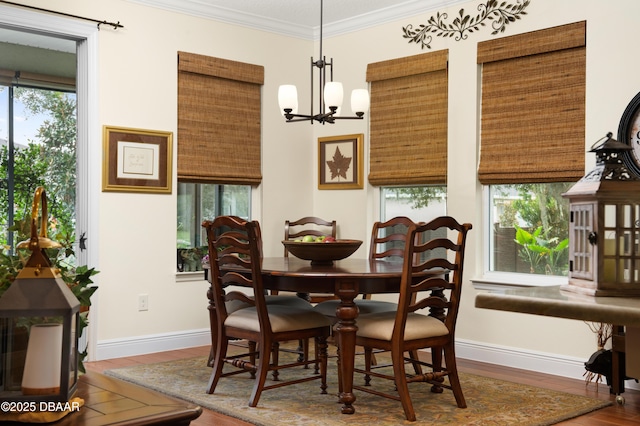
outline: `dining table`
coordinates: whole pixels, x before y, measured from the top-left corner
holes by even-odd
[[[356,400],[353,390],[358,310],[355,301],[360,294],[399,293],[403,265],[401,261],[375,260],[359,258],[348,258],[330,263],[318,264],[293,257],[264,257],[262,261],[262,278],[265,289],[299,293],[324,293],[333,294],[339,298],[340,302],[336,310],[337,323],[335,327],[335,336],[338,347],[338,367],[340,371],[339,399],[342,414],[355,414],[354,404]]]

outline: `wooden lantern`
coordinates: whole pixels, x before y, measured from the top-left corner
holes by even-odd
[[[610,132],[604,142],[590,151],[597,154],[597,166],[562,196],[570,200],[569,255],[569,277],[568,284],[560,287],[565,290],[596,296],[640,296],[640,180],[626,168],[622,159],[622,153],[632,148],[611,138]]]
[[[37,188],[33,206],[31,226],[31,239],[18,244],[18,248],[27,246],[32,252],[27,263],[0,299],[0,337],[3,341],[2,384],[0,388],[0,401],[67,402],[75,394],[78,378],[78,351],[79,301],[61,278],[58,270],[54,268],[44,250],[61,246],[46,237],[47,218],[46,195],[43,188]],[[42,199],[42,215],[40,235],[37,230],[38,207]]]

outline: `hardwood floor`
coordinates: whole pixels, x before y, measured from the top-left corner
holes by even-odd
[[[473,361],[458,359],[458,370],[468,373],[536,386],[600,399],[613,401],[614,405],[558,424],[561,425],[601,426],[622,425],[640,425],[640,391],[628,390],[624,393],[625,405],[615,404],[615,396],[610,394],[606,384],[586,383],[582,380],[571,379],[528,371],[504,367]],[[87,371],[101,372],[109,369],[141,364],[146,364],[207,355],[209,350],[207,346],[186,349],[86,363]],[[203,410],[203,414],[191,425],[200,426],[210,425],[223,426],[249,426],[249,423],[219,414],[209,410]]]

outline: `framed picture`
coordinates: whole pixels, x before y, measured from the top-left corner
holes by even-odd
[[[103,178],[102,191],[109,191],[156,193],[170,194],[172,179],[172,132],[103,126]]]
[[[318,157],[319,161],[318,168],[319,174],[318,189],[358,189],[363,188],[363,134],[354,134],[350,135],[318,138]]]

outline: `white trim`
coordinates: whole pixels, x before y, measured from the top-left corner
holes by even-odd
[[[562,276],[556,276],[533,274],[524,274],[501,272],[485,272],[482,277],[474,278],[470,279],[476,290],[494,290],[498,289],[502,290],[510,288],[527,287],[539,287],[565,285],[568,283],[568,277]]]
[[[466,359],[509,367],[533,371],[577,379],[581,379],[584,372],[584,363],[587,359],[581,359],[549,353],[531,351],[529,350],[525,351],[519,348],[509,347],[468,340],[456,340],[456,356],[461,359]]]
[[[287,36],[311,40],[319,40],[320,32],[319,25],[308,26],[257,14],[244,10],[238,10],[244,6],[232,6],[224,7],[195,0],[128,0],[130,2],[180,13],[270,32]],[[432,11],[438,8],[450,7],[467,0],[441,0],[424,2],[424,0],[410,0],[401,2],[393,6],[373,11],[349,18],[323,25],[323,37],[330,37],[359,31],[366,28],[418,15]]]
[[[40,34],[70,39],[77,41],[77,79],[78,143],[77,152],[78,157],[77,194],[78,200],[87,200],[83,205],[76,205],[77,229],[86,231],[87,241],[87,250],[83,253],[78,252],[78,261],[98,269],[98,208],[99,198],[100,168],[94,166],[101,163],[101,135],[98,120],[98,29],[95,24],[58,16],[26,10],[16,7],[0,5],[0,26],[7,27],[17,30],[34,31]],[[97,336],[97,309],[92,309],[87,336]],[[95,342],[89,337],[88,342],[89,361],[95,352]],[[94,296],[93,305],[97,305],[97,297]]]
[[[209,328],[187,331],[183,331],[132,337],[120,339],[102,340],[97,343],[97,347],[95,360],[101,360],[125,357],[194,347],[211,345],[211,340]]]
[[[456,358],[465,359],[508,367],[536,372],[579,380],[584,380],[585,369],[584,364],[590,354],[584,359],[558,355],[550,353],[531,351],[518,348],[495,345],[467,340],[456,340]],[[640,390],[640,385],[632,380],[626,380],[624,389]]]

